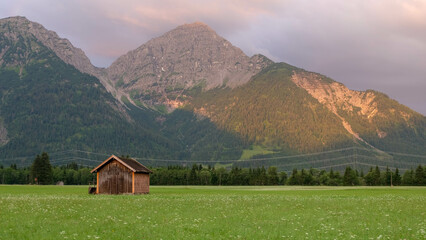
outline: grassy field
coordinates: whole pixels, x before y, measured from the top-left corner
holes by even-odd
[[[250,159],[252,157],[256,155],[261,155],[270,154],[274,153],[274,152],[264,148],[264,147],[256,145],[251,148],[253,149],[247,149],[243,150],[243,153],[240,159],[242,160],[246,159]]]
[[[404,187],[347,188],[341,187],[188,187],[151,187],[150,195],[123,195],[119,196],[97,195],[87,195],[87,186],[10,186],[0,185],[0,239],[184,239],[345,239],[426,239],[426,188]]]

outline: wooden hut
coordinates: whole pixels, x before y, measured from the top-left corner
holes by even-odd
[[[113,155],[91,171],[92,173],[97,172],[96,194],[142,194],[149,193],[149,174],[153,172],[134,159],[119,157]]]

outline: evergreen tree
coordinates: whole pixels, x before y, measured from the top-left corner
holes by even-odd
[[[390,186],[391,184],[391,178],[392,173],[389,168],[390,167],[386,167],[386,171],[384,177],[384,183],[386,186]],[[393,183],[393,178],[392,180],[392,185]]]
[[[329,185],[329,175],[326,170],[321,170],[321,172],[319,174],[319,184],[322,185]]]
[[[200,171],[200,176],[201,184],[204,185],[210,185],[211,183],[211,174],[209,170],[205,169],[204,169]]]
[[[240,169],[237,167],[232,167],[231,171],[230,172],[230,185],[241,185],[241,177],[240,172],[241,174],[241,169]]]
[[[226,179],[226,169],[222,167],[221,167],[216,170],[216,175],[218,179],[218,185],[225,185]]]
[[[392,175],[393,185],[397,186],[401,185],[401,177],[399,173],[399,170],[400,169],[396,168],[395,173],[396,174]]]
[[[408,170],[404,172],[402,179],[402,184],[405,185],[413,185],[414,183],[414,173],[413,169],[409,170]]]
[[[350,166],[346,167],[345,172],[343,178],[343,184],[347,186],[352,186],[359,185],[359,181],[355,171],[350,167],[348,167]]]
[[[339,186],[343,184],[343,180],[342,177],[339,172],[335,172],[334,175],[334,177],[331,182],[331,185],[335,186]]]
[[[65,166],[69,169],[78,170],[78,166],[76,162],[72,162],[66,165],[68,166]],[[124,158],[123,155],[122,158]]]
[[[292,172],[292,174],[288,180],[288,185],[300,185],[300,175],[297,169],[295,167]]]
[[[267,177],[266,170],[264,166],[262,166],[262,168],[260,170],[259,179],[259,183],[260,185],[264,185],[267,184]]]
[[[364,180],[366,184],[366,185],[371,186],[375,185],[374,184],[373,169],[372,167],[371,167],[368,173],[364,176]]]
[[[329,178],[334,178],[335,177],[333,169],[331,167],[329,174]]]
[[[31,174],[32,178],[36,184],[51,184],[53,180],[53,174],[52,167],[50,163],[48,154],[44,151],[41,155],[37,155],[35,159],[31,168]]]
[[[423,168],[420,164],[416,169],[414,177],[414,184],[418,186],[422,186],[426,184],[426,173],[425,173]]]
[[[211,174],[211,184],[214,185],[219,185],[217,173],[214,167],[210,170]]]
[[[302,168],[301,173],[301,180],[299,184],[302,185],[312,185],[312,177],[306,170]]]
[[[378,166],[377,165],[373,173],[373,184],[374,186],[378,186],[381,185],[381,175],[380,170]]]
[[[320,185],[320,183],[319,176],[320,172],[319,170],[314,168],[310,168],[309,173],[309,174],[311,177],[311,185]]]
[[[287,173],[283,171],[284,172],[280,172],[279,175],[279,185],[285,185],[285,184],[287,180]]]
[[[189,175],[189,184],[193,185],[197,185],[198,184],[198,180],[197,173],[198,167],[195,163],[192,167],[192,168]]]
[[[277,172],[277,168],[273,166],[272,166],[268,168],[267,175],[268,181],[268,185],[278,185],[279,181],[278,173]]]

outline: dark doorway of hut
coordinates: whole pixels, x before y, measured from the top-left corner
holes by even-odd
[[[89,184],[88,193],[91,194],[96,194],[96,185],[97,185],[95,181],[90,181]]]

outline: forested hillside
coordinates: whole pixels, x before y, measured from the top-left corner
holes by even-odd
[[[316,74],[322,79],[320,85],[311,85],[306,89],[295,84],[291,79],[297,74],[307,74],[305,70],[294,67],[284,63],[279,63],[266,68],[245,85],[233,89],[229,88],[218,88],[204,92],[194,91],[192,98],[186,108],[191,109],[201,115],[210,118],[219,128],[235,134],[242,137],[246,145],[260,145],[270,149],[292,153],[312,152],[354,146],[358,146],[389,151],[401,149],[398,151],[425,154],[426,118],[380,93],[365,93],[373,96],[370,105],[370,109],[373,114],[366,115],[360,114],[363,109],[351,105],[347,108],[344,104],[325,102],[315,94],[311,94],[310,89],[318,89],[336,82]],[[328,104],[336,104],[335,111]],[[331,95],[338,95],[331,90]]]
[[[367,117],[357,113],[358,112],[341,111],[356,132],[358,132],[361,137],[374,146],[385,151],[396,151],[408,153],[416,153],[426,155],[426,117],[425,117],[418,113],[390,98],[386,95],[376,91],[370,90],[367,92],[372,92],[375,96],[375,100],[379,114],[372,118]]]
[[[196,95],[190,105],[196,112],[209,118],[222,129],[236,134],[242,137],[247,144],[255,144],[290,153],[319,151],[327,149],[352,146],[354,143],[351,137],[341,125],[339,120],[322,105],[303,90],[296,86],[290,79],[293,71],[299,69],[283,63],[271,66],[257,75],[248,83],[235,89],[219,88]]]
[[[0,50],[3,54],[0,69],[0,119],[7,132],[5,140],[0,148],[0,156],[5,157],[23,156],[37,153],[42,150],[51,152],[61,150],[75,149],[105,152],[129,153],[142,156],[173,156],[174,150],[174,143],[161,136],[143,122],[135,122],[123,106],[118,103],[105,89],[96,78],[80,72],[72,66],[65,63],[50,50],[32,36],[13,35],[3,32],[0,35]]]
[[[162,133],[169,138],[180,144],[182,149],[179,157],[183,160],[188,159],[204,161],[210,161],[233,160],[238,159],[241,157],[243,150],[249,146],[243,139],[234,133],[224,130],[219,129],[210,119],[200,116],[198,116],[191,111],[183,109],[178,109],[167,116]]]

